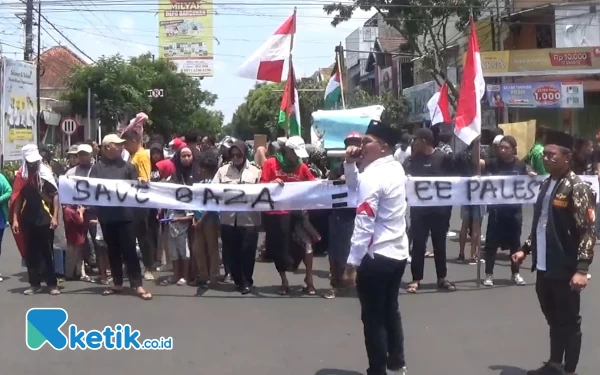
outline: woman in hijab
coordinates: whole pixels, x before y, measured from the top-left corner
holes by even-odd
[[[321,148],[314,148],[309,154],[309,158],[308,160],[310,172],[318,179],[323,179],[328,177],[327,159],[325,155],[325,150]]]

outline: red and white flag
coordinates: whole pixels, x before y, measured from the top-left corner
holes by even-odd
[[[431,120],[431,124],[434,125],[440,123],[451,123],[451,118],[449,104],[448,87],[446,83],[444,83],[440,90],[433,95],[427,104]]]
[[[291,49],[292,37],[295,33],[296,29],[296,17],[294,13],[285,23],[279,27],[275,33],[238,68],[237,75],[244,78],[274,82],[281,82],[284,62],[290,55]]]
[[[485,93],[485,83],[481,66],[481,61],[479,47],[473,19],[471,19],[470,26],[470,33],[461,83],[455,119],[455,127],[454,131],[457,137],[468,145],[477,137],[481,134],[481,104],[480,100]]]

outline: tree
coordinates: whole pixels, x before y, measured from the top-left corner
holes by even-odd
[[[149,53],[126,61],[119,55],[101,58],[94,64],[80,67],[75,70],[68,80],[69,91],[65,94],[65,99],[71,102],[73,109],[79,113],[87,113],[87,91],[89,87],[97,97],[96,117],[100,119],[101,123],[113,130],[117,122],[126,123],[142,110],[149,116],[151,132],[161,134],[167,139],[174,133],[184,133],[192,131],[207,134],[218,134],[223,120],[223,114],[219,111],[210,110],[205,108],[214,104],[217,96],[200,88],[200,81],[181,73],[177,73],[175,65],[167,60],[161,59],[154,60]],[[162,89],[164,97],[159,98],[149,97],[148,90]]]
[[[239,106],[233,115],[231,123],[224,127],[227,134],[243,139],[251,139],[254,134],[266,134],[272,136],[276,136],[278,132],[278,116],[285,82],[280,83],[260,83],[250,90],[244,103]],[[312,80],[299,80],[296,85],[299,92],[301,125],[303,137],[309,139],[312,113],[324,107],[324,92],[327,82],[319,82]],[[384,120],[393,122],[401,120],[404,109],[403,101],[397,99],[390,93],[386,93],[380,96],[374,96],[364,91],[360,90],[346,94],[346,105],[348,109],[372,105],[383,105],[386,109],[383,115]]]
[[[354,0],[353,4],[335,3],[324,6],[324,10],[328,15],[335,14],[331,25],[336,26],[350,19],[356,9],[361,9],[367,11],[374,9],[382,16],[386,23],[395,29],[406,39],[408,48],[417,58],[421,59],[425,69],[440,86],[446,80],[453,98],[458,97],[457,89],[448,79],[447,73],[450,57],[446,52],[448,48],[459,41],[468,23],[471,13],[476,20],[490,0],[358,0]],[[447,35],[449,27],[453,23],[459,34]]]

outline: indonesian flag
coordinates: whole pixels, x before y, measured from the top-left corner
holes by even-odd
[[[466,56],[460,88],[456,115],[455,118],[455,127],[454,131],[457,137],[468,145],[477,137],[481,134],[481,105],[480,101],[485,92],[485,82],[483,76],[478,42],[473,19],[471,17],[470,28],[470,33]]]
[[[296,33],[296,18],[294,14],[257,50],[239,67],[236,74],[241,77],[250,79],[274,82],[281,82],[284,62],[289,56],[291,51],[292,36]]]
[[[440,90],[434,94],[428,102],[427,107],[428,108],[431,120],[431,124],[434,125],[440,123],[451,123],[451,118],[449,106],[448,86],[445,82]]]
[[[335,107],[340,100],[341,96],[341,92],[340,75],[339,68],[337,62],[336,62],[333,69],[332,74],[327,85],[325,89],[324,100],[324,109],[331,109]]]
[[[283,94],[278,121],[279,127],[285,130],[288,123],[288,116],[289,118],[289,122],[288,137],[295,136],[301,136],[301,126],[298,91],[295,86],[295,78],[292,61],[289,66],[290,71],[286,83]],[[293,89],[293,95],[291,94]]]

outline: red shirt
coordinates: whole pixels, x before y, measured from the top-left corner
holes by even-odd
[[[267,183],[275,181],[276,179],[280,179],[285,182],[315,181],[315,178],[305,163],[301,163],[299,166],[294,172],[287,173],[282,170],[279,163],[275,157],[271,157],[264,162],[262,169],[261,178],[260,183]],[[290,211],[270,211],[266,214],[288,214]]]
[[[68,245],[77,246],[84,245],[86,238],[86,229],[83,218],[82,218],[77,210],[70,206],[66,206],[63,211],[63,216],[65,227],[65,232],[66,240]]]

